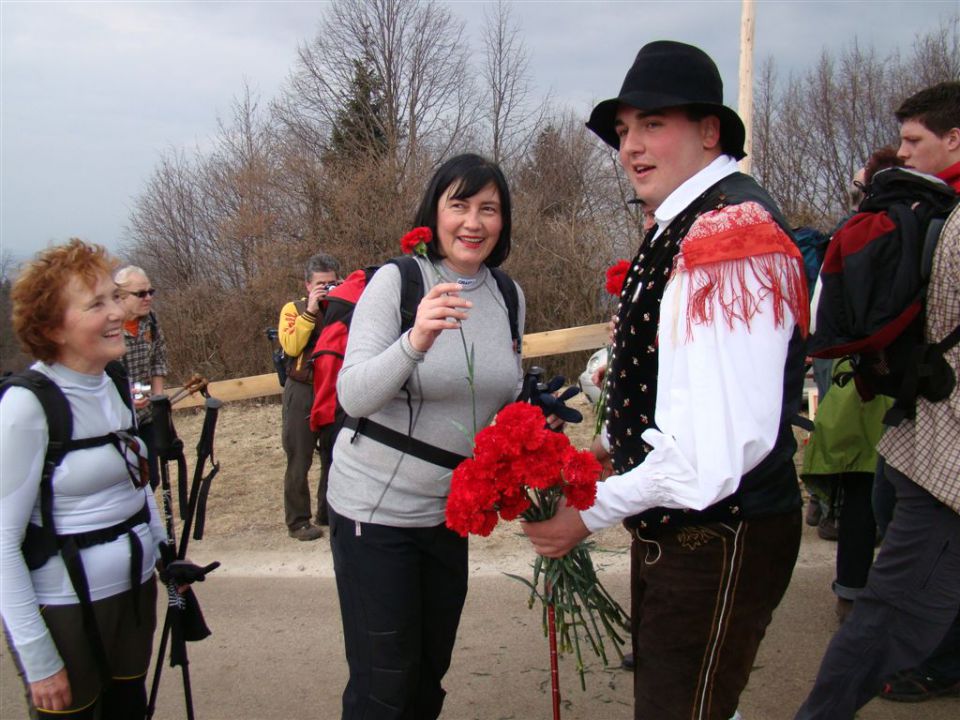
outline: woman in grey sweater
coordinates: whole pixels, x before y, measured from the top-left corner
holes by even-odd
[[[522,379],[519,349],[512,339],[506,303],[489,268],[500,266],[510,252],[510,196],[504,176],[496,165],[476,155],[460,155],[444,163],[430,182],[417,213],[416,225],[431,229],[427,258],[418,258],[425,292],[411,329],[401,335],[400,299],[402,278],[396,266],[387,264],[374,275],[355,308],[344,364],[337,383],[338,398],[347,414],[445,452],[466,456],[472,451],[472,431],[488,424],[499,409],[517,397]],[[343,429],[335,444],[328,491],[331,539],[350,675],[343,697],[343,718],[390,718],[433,719],[440,715],[445,693],[440,684],[449,664],[467,588],[467,541],[444,527],[444,511],[452,472],[431,454],[407,443],[388,444],[361,429]],[[474,353],[474,397],[469,386],[464,342]],[[524,305],[519,286],[519,333],[523,331]]]

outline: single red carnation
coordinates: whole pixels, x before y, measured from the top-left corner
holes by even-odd
[[[490,467],[478,462],[474,459],[468,458],[459,464],[452,475],[451,484],[446,506],[446,525],[462,536],[482,530],[488,535],[496,523],[495,505],[499,496],[494,484],[495,477],[490,472]],[[491,525],[490,513],[493,517]]]
[[[401,240],[401,249],[404,254],[413,254],[426,255],[426,245],[432,240],[432,231],[427,227],[422,226],[413,229],[404,235]]]
[[[489,536],[499,520],[496,510],[478,508],[462,498],[458,499],[451,496],[448,500],[446,508],[446,526],[463,537],[473,534],[484,536]]]
[[[585,510],[592,506],[595,500],[597,482],[602,470],[600,463],[590,451],[575,451],[566,455],[563,470],[564,483],[563,492],[569,504],[579,510]]]
[[[541,444],[535,453],[529,454],[515,464],[515,471],[525,485],[532,488],[545,489],[558,485],[562,482],[561,472],[564,462],[564,452],[570,447],[568,438],[565,434],[546,431]]]
[[[508,491],[501,495],[499,506],[500,517],[506,521],[511,521],[519,517],[529,508],[531,504],[527,493],[520,488],[515,486]]]
[[[545,419],[541,408],[523,402],[514,402],[506,406],[497,413],[494,424],[477,434],[475,443],[477,455],[491,453],[500,458],[518,457],[524,454],[537,450],[548,432],[545,428]]]
[[[571,446],[564,458],[563,472],[565,481],[569,484],[579,485],[588,484],[596,484],[602,471],[602,466],[593,453],[588,450],[576,450]]]
[[[621,294],[623,287],[630,265],[629,261],[622,259],[606,270],[606,291],[611,295],[617,297]]]

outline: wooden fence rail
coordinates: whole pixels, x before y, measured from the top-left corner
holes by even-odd
[[[541,357],[597,348],[604,346],[608,339],[608,327],[606,323],[596,324],[523,335],[523,358]],[[209,385],[210,394],[223,401],[232,401],[280,394],[282,390],[275,372],[265,374],[212,382]],[[203,398],[197,395],[192,395],[177,403],[175,410],[202,406]],[[180,388],[170,388],[167,393],[172,396]]]

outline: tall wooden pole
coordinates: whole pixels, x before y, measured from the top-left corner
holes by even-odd
[[[739,69],[739,103],[738,112],[744,123],[746,131],[745,150],[747,157],[740,161],[741,172],[747,173],[751,172],[753,99],[753,55],[755,22],[754,17],[754,0],[742,0]]]

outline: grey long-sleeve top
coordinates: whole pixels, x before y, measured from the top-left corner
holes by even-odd
[[[366,417],[406,435],[412,422],[412,436],[422,441],[468,457],[472,450],[472,409],[463,344],[458,330],[445,330],[425,354],[412,348],[406,333],[400,336],[400,273],[394,265],[385,265],[374,275],[355,308],[343,366],[337,382],[338,397],[346,413],[354,417]],[[405,527],[429,527],[442,524],[452,471],[403,453],[345,428],[337,437],[329,479],[328,502],[338,514],[357,521]],[[523,377],[520,356],[513,346],[505,302],[489,269],[483,267],[460,295],[474,303],[463,325],[467,348],[474,348],[477,415],[477,430],[487,425],[501,408],[517,397]],[[437,282],[436,273],[424,259],[418,259],[427,290]],[[445,282],[455,282],[459,278],[441,262],[437,266]],[[519,331],[523,332],[525,313],[524,297],[519,289]]]

